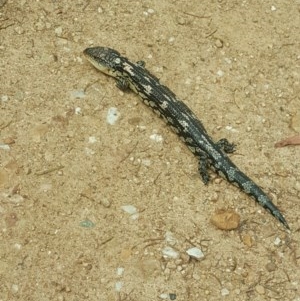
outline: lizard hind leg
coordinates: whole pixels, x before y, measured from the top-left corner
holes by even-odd
[[[208,170],[210,163],[207,155],[205,152],[201,152],[197,155],[199,156],[198,170],[205,185],[209,183],[210,177],[208,171]]]
[[[226,153],[231,153],[235,152],[236,148],[236,145],[233,143],[231,143],[225,138],[221,139],[215,144],[218,146],[218,147]]]
[[[125,91],[129,89],[129,81],[125,78],[121,77],[117,77],[116,82],[117,89],[118,87],[121,91]]]

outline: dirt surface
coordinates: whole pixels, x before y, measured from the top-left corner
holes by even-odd
[[[300,300],[299,240],[300,212],[300,147],[273,148],[276,142],[300,132],[300,44],[300,1],[106,1],[1,1],[0,16],[0,239],[0,300],[128,300]],[[268,193],[284,214],[292,229],[290,234],[267,212],[241,191],[213,174],[209,185],[203,185],[197,170],[197,160],[173,132],[132,93],[123,93],[115,87],[113,79],[101,74],[86,61],[82,52],[87,46],[110,46],[133,60],[144,60],[148,69],[190,106],[215,140],[225,137],[237,144],[237,151],[230,158]],[[210,220],[219,209],[235,213],[240,219],[239,228],[229,231],[219,230]],[[186,253],[192,246],[203,252],[199,261]],[[108,118],[111,111],[116,120],[110,125]]]

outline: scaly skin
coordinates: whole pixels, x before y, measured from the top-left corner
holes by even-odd
[[[104,73],[116,78],[118,88],[125,90],[129,88],[139,95],[143,102],[148,106],[166,122],[178,135],[188,147],[199,159],[199,171],[203,181],[206,185],[209,180],[208,168],[212,169],[231,183],[234,184],[247,194],[253,197],[260,205],[266,209],[288,229],[290,229],[285,219],[278,209],[258,185],[237,168],[225,153],[230,153],[234,151],[234,145],[223,139],[216,143],[211,139],[206,130],[202,124],[195,115],[183,102],[178,99],[174,93],[165,86],[160,83],[158,78],[145,69],[145,65],[142,61],[134,63],[122,56],[116,51],[112,49],[104,47],[85,48],[84,53],[87,58],[96,68]]]

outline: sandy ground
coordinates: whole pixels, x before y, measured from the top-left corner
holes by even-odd
[[[0,300],[128,300],[293,300],[300,301],[299,239],[300,217],[300,147],[273,148],[276,142],[300,131],[300,38],[300,1],[115,1],[45,1],[9,0],[0,2],[0,224]],[[133,60],[144,60],[148,69],[192,108],[215,140],[225,137],[237,144],[237,152],[231,156],[232,160],[267,192],[284,214],[292,229],[290,234],[267,212],[235,187],[213,174],[209,186],[204,186],[197,172],[197,161],[177,136],[132,93],[123,93],[115,87],[113,79],[101,74],[86,61],[81,52],[87,47],[99,45],[112,47]],[[239,228],[223,232],[209,221],[218,209],[233,210],[241,219]],[[200,249],[205,257],[197,261],[185,252],[192,247]],[[113,125],[106,120],[112,109],[117,119]]]

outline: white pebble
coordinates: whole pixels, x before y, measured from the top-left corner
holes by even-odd
[[[165,247],[162,251],[164,257],[167,258],[177,259],[179,257],[179,253],[172,248],[170,247]]]
[[[151,160],[149,159],[142,159],[141,162],[144,166],[150,166],[151,164]]]
[[[203,250],[198,249],[200,248],[195,247],[188,249],[186,252],[189,256],[198,260],[202,259],[203,257],[204,259],[204,255],[202,251]]]
[[[13,284],[11,287],[11,289],[13,293],[17,293],[19,290],[19,286],[17,284]]]
[[[122,275],[124,272],[124,268],[120,267],[118,267],[117,270],[117,276],[122,276]]]
[[[218,70],[217,73],[217,74],[219,77],[223,77],[224,76],[224,72],[222,70]]]
[[[8,151],[10,150],[10,146],[6,144],[0,144],[0,149]]]
[[[75,114],[77,115],[81,115],[81,108],[80,107],[76,107],[75,110]]]
[[[282,240],[278,237],[277,236],[274,242],[274,245],[278,246],[279,244],[280,246],[281,241]]]
[[[85,95],[86,95],[84,90],[82,89],[77,90],[71,91],[71,99],[81,99],[85,97]]]
[[[115,283],[115,288],[117,292],[120,292],[123,286],[123,283],[120,281],[119,281]]]
[[[122,210],[129,214],[130,214],[131,219],[135,220],[138,219],[139,215],[138,211],[136,207],[132,205],[123,205],[125,206],[121,206]]]
[[[175,37],[170,37],[168,41],[169,43],[173,43],[175,41]]]
[[[15,243],[14,246],[17,250],[20,250],[22,247],[22,245],[18,243]]]
[[[120,207],[124,210],[122,211],[124,211],[129,214],[133,214],[137,213],[137,210],[135,206],[131,205],[125,205]]]
[[[108,109],[106,121],[108,121],[106,122],[112,125],[115,124],[118,119],[120,115],[120,114],[117,109],[118,108],[112,107]]]
[[[222,290],[221,288],[221,295],[224,296],[229,295],[229,290],[227,288],[223,288]]]
[[[55,29],[55,33],[57,36],[61,36],[63,31],[62,27],[58,27],[56,28]]]
[[[162,142],[163,141],[163,137],[161,135],[157,134],[152,134],[151,136],[150,134],[150,139],[156,142]]]
[[[88,143],[93,144],[97,142],[97,138],[93,136],[90,136],[88,139]]]
[[[161,294],[159,297],[162,299],[168,299],[169,297],[169,295],[165,293]]]
[[[9,100],[7,99],[9,99],[7,95],[2,95],[1,97],[1,101],[5,102]]]

